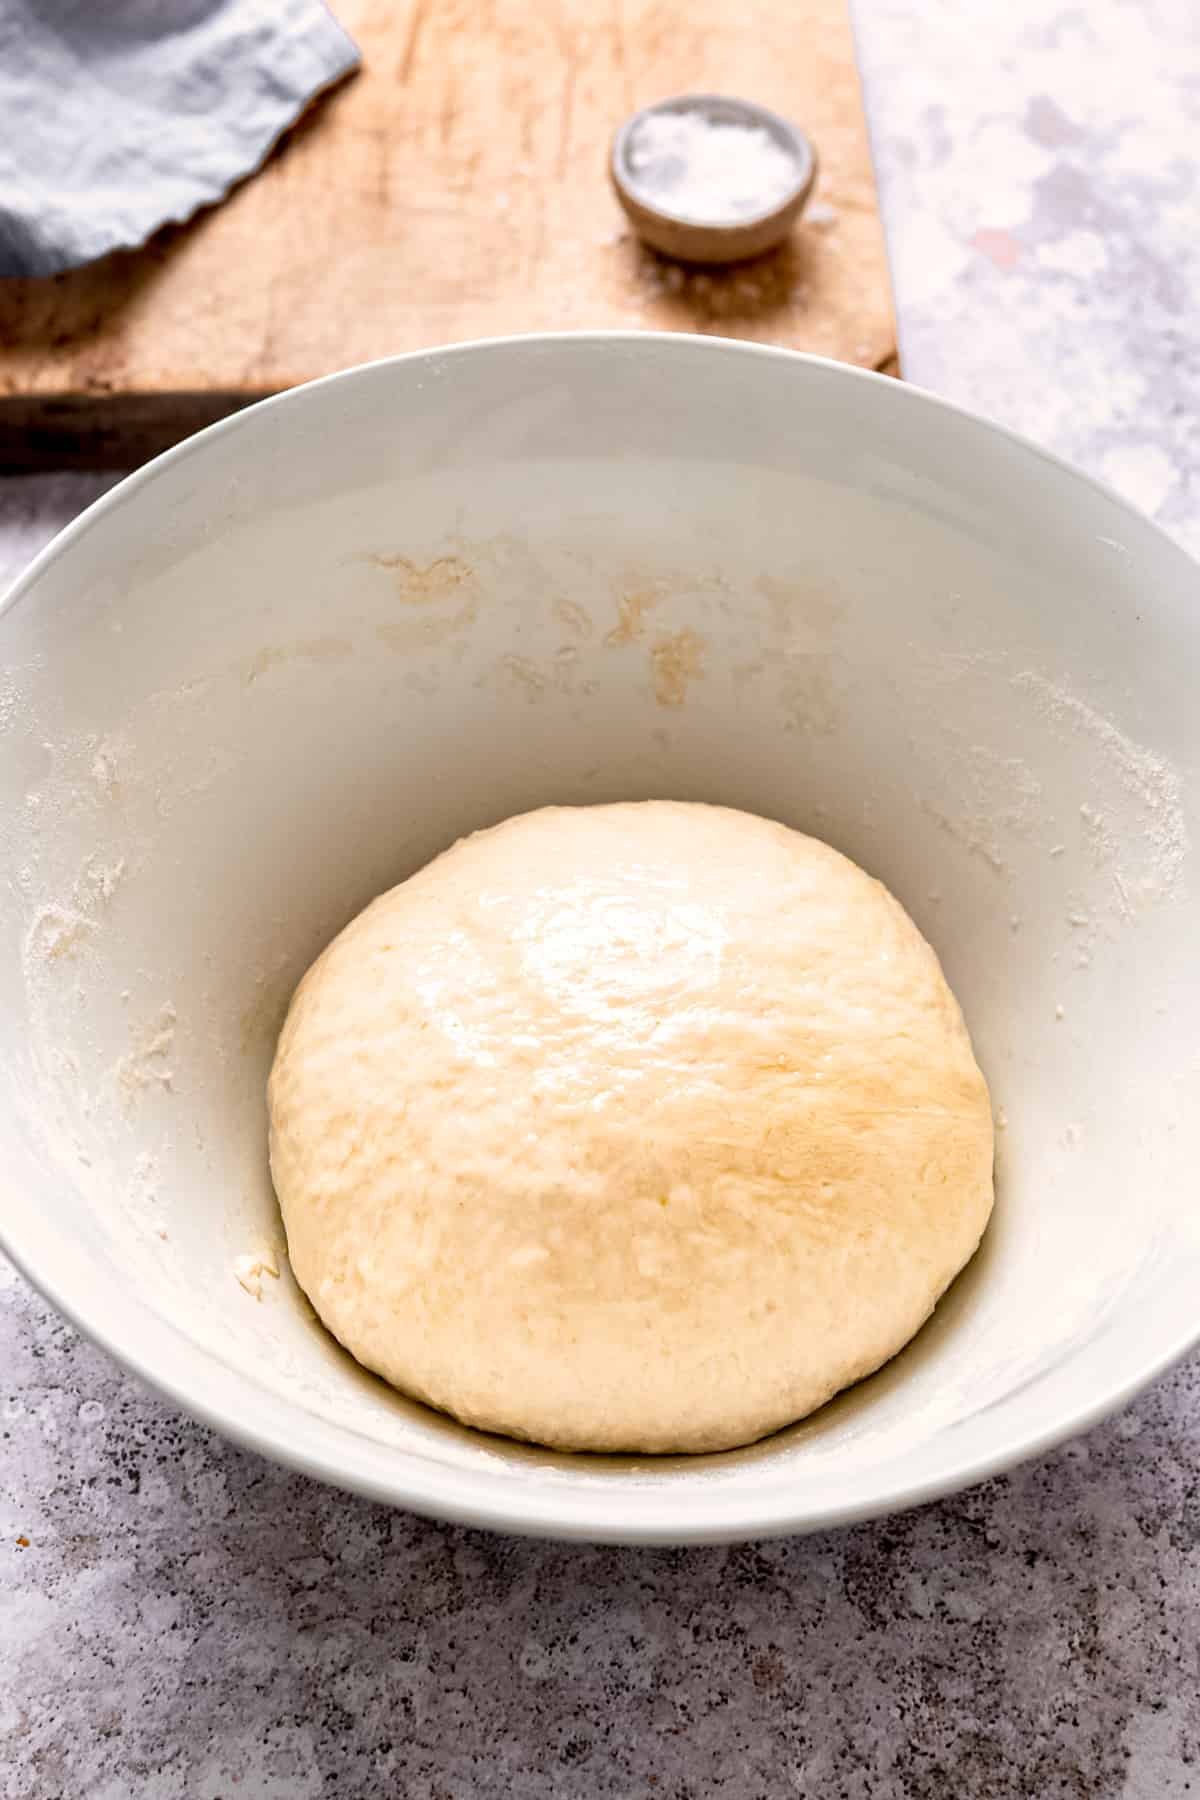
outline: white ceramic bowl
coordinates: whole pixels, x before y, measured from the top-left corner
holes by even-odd
[[[37,560],[0,613],[0,1113],[3,1232],[16,1259],[64,1313],[146,1379],[237,1440],[332,1482],[435,1514],[509,1529],[611,1540],[722,1539],[807,1529],[915,1503],[1002,1468],[1098,1418],[1183,1351],[1198,1332],[1200,1280],[1200,922],[1190,863],[1200,752],[1200,581],[1185,554],[1108,492],[1013,437],[894,382],[793,355],[710,341],[640,335],[512,340],[402,358],[340,375],[244,412],[151,464],[96,504]],[[745,1452],[691,1460],[573,1459],[472,1434],[393,1394],[355,1367],[315,1323],[281,1263],[257,1304],[235,1280],[234,1259],[283,1248],[265,1157],[264,1078],[291,986],[320,947],[363,903],[462,833],[533,805],[642,796],[698,797],[764,812],[826,837],[888,882],[941,952],[1001,1111],[998,1205],[982,1251],[917,1340],[885,1370],[801,1425]]]

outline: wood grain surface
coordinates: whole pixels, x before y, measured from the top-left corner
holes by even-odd
[[[616,327],[694,331],[794,346],[870,367],[884,367],[896,352],[887,267],[845,0],[392,0],[337,0],[336,13],[363,48],[364,70],[318,104],[282,142],[262,172],[186,227],[161,232],[148,246],[46,281],[0,281],[0,462],[9,467],[130,464],[238,405],[334,369],[403,350],[507,332]],[[815,213],[778,252],[730,271],[687,271],[644,250],[630,235],[607,182],[606,151],[614,128],[633,108],[672,93],[705,89],[743,94],[784,112],[811,133],[821,159]]]

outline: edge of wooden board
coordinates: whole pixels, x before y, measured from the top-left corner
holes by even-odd
[[[265,397],[266,393],[231,393],[120,394],[0,395],[0,475],[65,470],[132,470],[204,428]]]
[[[269,391],[210,393],[12,395],[0,395],[0,476],[65,470],[86,471],[132,470],[208,426],[271,395]],[[901,379],[898,355],[892,354],[879,363],[876,372]]]

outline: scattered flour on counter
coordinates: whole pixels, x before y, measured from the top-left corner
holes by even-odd
[[[839,221],[839,215],[835,207],[823,200],[810,203],[804,214],[804,223],[820,230],[833,230]]]

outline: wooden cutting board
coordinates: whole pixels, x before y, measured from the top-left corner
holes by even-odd
[[[334,0],[338,16],[362,47],[363,71],[315,105],[256,177],[187,227],[164,230],[146,247],[46,281],[0,281],[0,465],[128,466],[235,407],[317,375],[397,351],[510,332],[599,327],[695,331],[792,346],[878,369],[894,359],[895,341],[886,259],[845,0]],[[606,151],[614,128],[634,108],[673,93],[709,90],[745,95],[783,112],[811,133],[822,169],[809,220],[779,252],[727,272],[684,271],[643,250],[630,235],[607,182]]]

